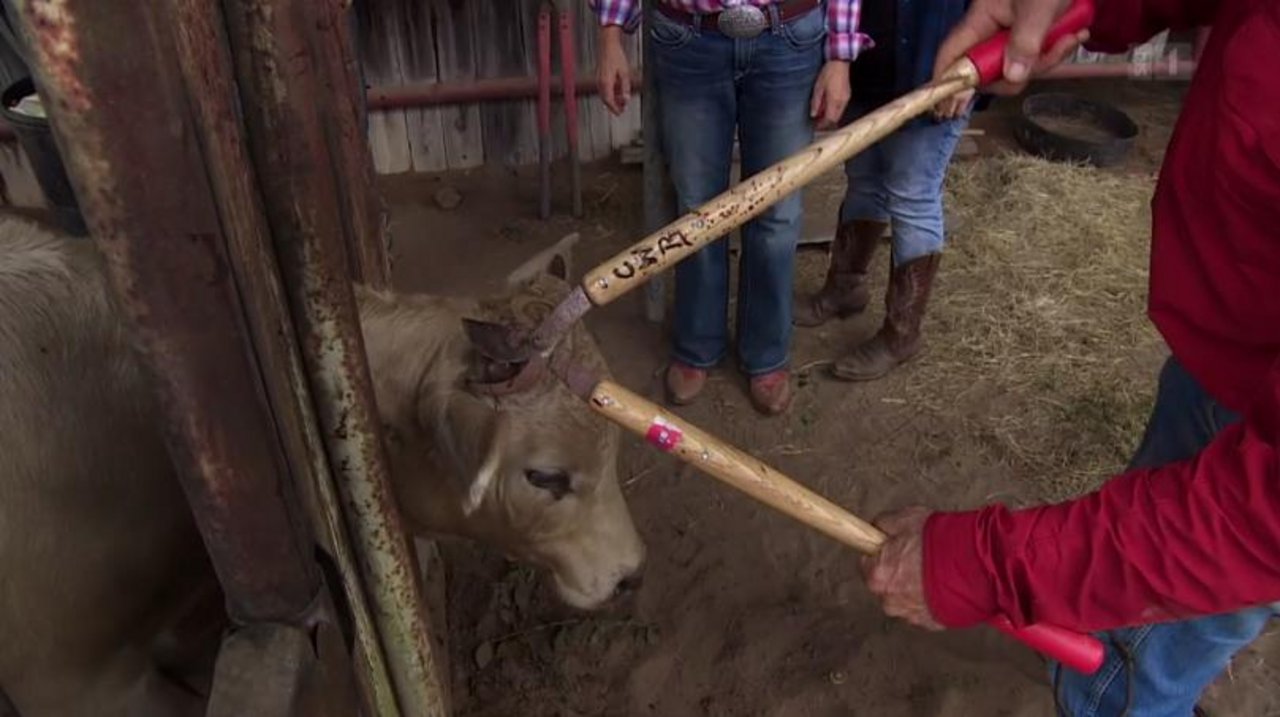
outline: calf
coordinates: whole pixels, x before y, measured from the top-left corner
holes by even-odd
[[[183,607],[185,597],[212,573],[162,440],[159,408],[107,283],[101,258],[90,242],[71,240],[14,217],[0,217],[0,687],[23,717],[109,717],[140,714],[199,714],[199,704],[168,686],[155,667],[152,651],[156,638]],[[568,290],[564,283],[544,274],[501,300],[468,301],[357,290],[362,327],[399,506],[416,534],[442,533],[474,538],[548,569],[560,597],[578,608],[596,608],[629,584],[641,565],[644,553],[614,473],[619,435],[553,379],[544,379],[530,390],[500,397],[469,392],[465,379],[475,359],[462,326],[463,317],[531,324]],[[559,350],[603,372],[605,363],[587,332],[578,326]]]

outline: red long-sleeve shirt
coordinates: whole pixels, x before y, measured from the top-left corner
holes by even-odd
[[[926,599],[937,620],[950,627],[970,626],[1001,612],[1018,624],[1045,622],[1083,630],[1109,628],[1226,611],[1280,599],[1280,0],[1100,0],[1090,46],[1101,51],[1122,51],[1166,28],[1181,29],[1212,24],[1212,34],[1192,82],[1166,156],[1154,198],[1149,315],[1179,360],[1217,401],[1244,416],[1193,459],[1152,470],[1137,470],[1115,477],[1096,492],[1063,504],[1013,511],[997,505],[966,513],[936,513],[925,526],[924,571]]]

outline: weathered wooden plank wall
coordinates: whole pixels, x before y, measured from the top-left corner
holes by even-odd
[[[361,0],[355,4],[358,20],[357,48],[362,60],[365,82],[370,85],[395,85],[404,83],[403,57],[408,40],[402,12],[405,4],[396,0]],[[408,124],[405,110],[369,112],[369,135],[372,159],[379,172],[396,173],[412,170],[412,154],[409,148]]]
[[[435,23],[435,42],[439,75],[441,82],[459,82],[477,79],[477,67],[475,42],[470,30],[471,26],[469,9],[472,4],[466,0],[429,0]],[[484,150],[480,106],[471,104],[441,108],[447,168],[460,169],[478,166],[484,162]]]
[[[368,85],[463,82],[474,79],[536,75],[537,17],[541,0],[357,0],[356,5],[360,21],[360,45]],[[369,137],[375,164],[380,173],[423,172],[470,168],[483,164],[514,166],[534,164],[539,159],[535,100],[526,99],[424,109],[370,111]],[[623,117],[612,117],[594,95],[579,98],[580,156],[583,160],[599,159],[634,141],[640,133],[640,97],[635,97]],[[596,24],[586,0],[574,0],[573,5],[579,77],[593,75],[596,65]],[[553,158],[563,158],[567,151],[563,107],[558,97],[553,98]],[[559,75],[560,59],[558,35],[553,26],[553,72]],[[634,62],[641,62],[638,37],[629,37],[627,51]]]

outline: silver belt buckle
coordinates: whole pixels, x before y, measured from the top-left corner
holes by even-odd
[[[718,31],[731,38],[742,39],[752,38],[762,33],[769,25],[769,19],[765,12],[760,7],[749,4],[742,4],[721,10],[718,19]]]

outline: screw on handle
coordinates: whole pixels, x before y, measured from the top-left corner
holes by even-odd
[[[1010,32],[1005,30],[972,48],[966,55],[978,72],[980,87],[1003,79],[1004,57],[1010,38]],[[1093,21],[1095,9],[1094,0],[1075,0],[1065,13],[1057,19],[1045,38],[1041,51],[1045,52],[1066,36],[1075,34],[1090,27]]]

